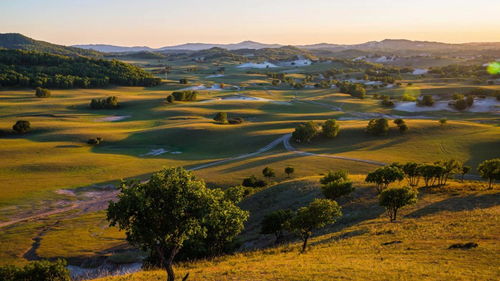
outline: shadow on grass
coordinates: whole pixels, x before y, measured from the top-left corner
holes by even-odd
[[[487,194],[476,196],[478,195],[470,195],[462,197],[454,197],[443,200],[429,205],[425,207],[406,215],[406,217],[417,218],[433,214],[444,211],[448,211],[455,212],[471,210],[478,209],[482,209],[500,205],[500,192],[496,192],[498,193]]]

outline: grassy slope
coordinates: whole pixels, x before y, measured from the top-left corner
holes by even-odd
[[[179,277],[190,271],[190,280],[333,280],[338,279],[361,280],[495,280],[499,275],[499,262],[498,239],[500,207],[498,203],[500,196],[499,190],[481,191],[477,184],[463,185],[454,182],[447,190],[421,190],[420,201],[414,206],[406,208],[402,213],[403,217],[395,223],[389,223],[381,208],[377,206],[373,190],[367,187],[359,186],[352,200],[341,200],[343,207],[344,217],[336,224],[319,232],[311,242],[312,248],[305,254],[298,254],[299,243],[293,243],[281,246],[221,257],[216,259],[180,264],[176,267]],[[277,186],[254,198],[253,210],[258,214],[272,209],[270,203],[280,208],[293,205],[293,197],[303,203],[318,195],[317,186],[308,184],[309,179],[302,179],[291,183]],[[166,277],[163,271],[150,271],[119,277],[98,279],[104,281],[123,281],[162,280]],[[477,242],[480,247],[470,250],[447,250],[452,243]],[[398,244],[382,245],[393,241],[402,241]],[[273,238],[267,236],[267,243],[271,242]]]

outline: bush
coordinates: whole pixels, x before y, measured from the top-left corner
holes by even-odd
[[[312,121],[309,121],[309,122],[302,124],[299,125],[292,134],[292,138],[298,143],[309,142],[316,136],[318,135],[319,131],[318,125]]]
[[[63,260],[57,260],[54,262],[43,260],[29,263],[23,267],[9,266],[4,266],[0,267],[0,280],[5,281],[71,281],[69,270],[66,267],[66,262]]]
[[[17,133],[18,133],[22,134],[27,132],[31,129],[30,122],[25,120],[19,120],[13,125],[12,129]]]
[[[433,106],[435,102],[432,95],[423,95],[421,99],[416,103],[421,106]]]
[[[378,136],[381,135],[385,135],[387,134],[389,130],[389,126],[388,121],[386,118],[381,118],[379,119],[373,119],[369,121],[366,131],[370,134]]]
[[[51,92],[47,89],[45,88],[37,87],[35,90],[35,96],[41,98],[46,98],[51,96]]]
[[[323,195],[328,199],[335,200],[341,197],[349,194],[354,191],[354,189],[351,181],[339,180],[340,181],[329,182],[325,184],[321,187]]]
[[[264,187],[266,186],[266,182],[263,180],[257,178],[257,177],[253,175],[249,177],[244,179],[242,183],[243,186],[248,187],[253,187],[255,188]]]
[[[340,127],[336,122],[336,120],[332,119],[328,119],[330,120],[326,120],[322,126],[322,131],[324,136],[328,138],[333,138],[337,136],[339,132],[340,128]]]
[[[94,109],[112,109],[119,108],[118,98],[115,96],[109,96],[111,97],[104,98],[100,98],[92,99],[90,105],[91,108]]]
[[[417,202],[417,191],[409,187],[405,187],[401,188],[392,188],[382,191],[379,197],[379,202],[380,206],[385,207],[391,222],[395,221],[397,217],[397,213],[399,209],[403,207]]]
[[[320,179],[320,183],[323,185],[325,185],[332,182],[343,181],[347,181],[348,179],[348,174],[349,174],[347,170],[339,170],[337,171],[328,171],[328,172],[324,177]]]
[[[220,112],[216,113],[216,114],[213,119],[217,122],[223,124],[227,123],[228,121],[227,117],[227,113],[225,112]]]

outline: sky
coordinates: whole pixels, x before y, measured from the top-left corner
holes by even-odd
[[[161,47],[191,42],[216,43],[234,43],[246,40],[251,40],[265,43],[300,44],[328,43],[351,44],[384,39],[402,39],[435,41],[455,43],[470,42],[500,42],[500,0],[302,0],[142,0],[138,1],[126,0],[0,0],[0,33],[17,32],[36,39],[65,45],[97,43],[127,46],[140,46]]]

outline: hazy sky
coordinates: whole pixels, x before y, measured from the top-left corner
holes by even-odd
[[[17,32],[38,39],[66,45],[74,44],[101,43],[130,46],[136,45],[156,47],[192,42],[231,43],[247,40],[252,40],[266,43],[305,44],[325,42],[330,43],[357,43],[388,38],[439,41],[447,42],[500,41],[500,0],[162,0],[0,0],[0,33]]]

